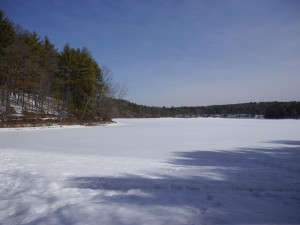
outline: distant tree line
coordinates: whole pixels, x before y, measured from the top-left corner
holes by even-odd
[[[61,51],[57,50],[54,45],[48,37],[40,38],[36,32],[30,32],[16,25],[6,17],[3,11],[0,11],[0,116],[4,119],[11,111],[12,98],[19,105],[24,113],[35,111],[39,113],[47,113],[56,112],[62,116],[71,116],[79,118],[95,118],[110,119],[111,115],[111,100],[116,92],[116,88],[109,77],[110,72],[107,68],[101,69],[87,48],[75,49],[68,44],[65,45]]]
[[[211,117],[234,118],[261,118],[276,119],[291,118],[300,119],[300,102],[260,102],[258,103],[254,102],[239,104],[217,105],[208,106],[190,107],[152,107],[134,104],[125,100],[113,100],[116,101],[113,112],[115,117],[151,118],[168,117],[181,117],[185,118],[200,117]]]

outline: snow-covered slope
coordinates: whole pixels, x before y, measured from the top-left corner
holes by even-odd
[[[46,224],[114,224],[122,225],[137,224],[227,224],[300,224],[300,120],[250,120],[216,119],[120,119],[115,126],[36,129],[0,129],[0,224],[25,224],[29,225]]]

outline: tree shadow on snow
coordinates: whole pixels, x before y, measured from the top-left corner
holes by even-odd
[[[89,189],[103,191],[113,191],[113,195],[96,195],[90,200],[95,204],[103,204],[112,203],[138,207],[142,210],[146,206],[184,208],[195,209],[195,213],[199,215],[198,223],[211,224],[300,224],[300,217],[299,213],[300,205],[300,141],[290,140],[270,141],[278,147],[270,148],[240,148],[233,151],[224,150],[206,151],[190,151],[176,152],[174,159],[168,162],[178,173],[169,174],[165,173],[155,174],[156,179],[129,175],[121,177],[73,177],[68,180],[68,188]]]

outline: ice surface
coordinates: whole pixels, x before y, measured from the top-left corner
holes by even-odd
[[[0,129],[0,224],[24,224],[28,225],[49,224],[103,224],[108,225],[151,224],[260,224],[300,224],[300,120],[204,119],[118,119],[115,126],[46,128],[32,129]]]

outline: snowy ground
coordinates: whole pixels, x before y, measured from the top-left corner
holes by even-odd
[[[217,224],[244,225],[257,224],[300,224],[300,120],[202,119],[120,119],[115,126],[36,129],[0,129],[0,224],[7,225],[25,224],[30,225],[52,224],[109,225],[138,225]]]

